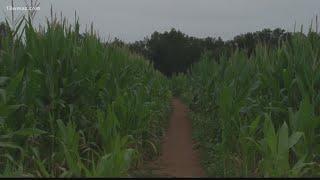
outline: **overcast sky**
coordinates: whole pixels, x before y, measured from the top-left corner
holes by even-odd
[[[52,3],[54,11],[60,14],[61,11],[71,22],[74,18],[74,11],[76,10],[79,16],[82,27],[93,22],[95,29],[99,31],[100,36],[106,39],[116,37],[128,42],[129,41],[141,40],[146,36],[150,36],[151,32],[158,31],[162,32],[173,27],[189,35],[200,37],[212,36],[216,37],[220,36],[224,39],[229,39],[241,33],[257,31],[266,28],[275,28],[279,27],[293,32],[295,22],[299,25],[303,24],[308,27],[312,19],[318,14],[320,15],[320,0],[40,0],[40,10],[37,15],[35,23],[44,22],[45,17],[50,15],[50,6]],[[0,21],[4,19],[4,15],[10,13],[6,10],[6,6],[10,5],[10,0],[0,0],[0,4],[1,12]],[[14,0],[17,5],[23,4],[23,0]]]

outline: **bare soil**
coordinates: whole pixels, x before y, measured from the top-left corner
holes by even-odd
[[[178,98],[174,98],[172,102],[173,110],[172,114],[170,118],[169,127],[164,137],[162,145],[162,152],[160,157],[156,161],[151,163],[151,165],[155,170],[151,173],[155,176],[160,177],[204,177],[205,175],[204,171],[200,164],[199,155],[193,148],[194,143],[195,143],[192,139],[192,130],[191,123],[188,118],[188,109]]]

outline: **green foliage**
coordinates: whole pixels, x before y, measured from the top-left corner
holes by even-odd
[[[203,156],[203,162],[209,175],[226,176],[314,176],[319,174],[319,131],[320,127],[319,120],[320,110],[319,91],[320,83],[319,78],[320,66],[320,37],[317,33],[310,32],[307,36],[301,33],[293,33],[291,39],[278,44],[277,48],[270,48],[268,42],[261,41],[262,43],[256,46],[251,56],[247,56],[248,51],[236,50],[230,57],[222,56],[217,60],[212,59],[208,54],[204,54],[199,62],[192,66],[189,74],[178,78],[187,82],[179,82],[179,84],[189,84],[184,90],[179,90],[190,104],[195,132],[195,138],[199,141]]]
[[[168,80],[147,61],[140,56],[130,53],[128,49],[112,46],[105,46],[92,31],[79,35],[79,24],[77,20],[73,27],[69,26],[65,21],[59,22],[55,19],[47,23],[47,27],[38,31],[33,27],[31,21],[23,19],[24,23],[19,23],[20,30],[13,31],[22,33],[10,33],[5,36],[1,36],[0,67],[0,175],[5,176],[71,177],[77,177],[88,176],[93,177],[128,176],[131,170],[137,167],[144,158],[153,155],[155,145],[159,144],[163,126],[163,120],[168,112],[171,93]]]
[[[186,89],[190,86],[186,83],[188,82],[187,79],[187,75],[186,77],[183,73],[179,73],[177,74],[172,76],[171,79],[170,84],[171,82],[171,88],[173,95],[178,96],[184,97],[183,93],[185,93],[185,89]]]
[[[230,56],[236,49],[240,49],[249,56],[253,54],[255,47],[260,43],[265,43],[268,49],[273,49],[286,40],[291,38],[292,34],[282,29],[278,28],[273,30],[267,29],[260,31],[238,35],[231,40],[223,41],[220,37],[216,38],[209,37],[203,38],[191,37],[178,30],[174,29],[162,33],[155,31],[150,37],[146,37],[143,41],[137,41],[128,45],[131,50],[142,55],[154,63],[155,67],[167,76],[171,76],[177,73],[187,73],[192,64],[196,63],[200,58],[202,53],[208,53],[213,58],[218,60],[221,55]],[[112,43],[120,46],[124,46],[124,43],[116,39]]]
[[[302,163],[299,168],[295,168],[299,165],[294,165],[294,169],[290,169],[289,158],[289,151],[293,146],[297,144],[301,137],[302,137],[303,133],[299,132],[295,132],[289,137],[288,127],[285,121],[276,134],[271,120],[269,116],[266,116],[266,118],[263,129],[264,138],[260,142],[259,150],[262,152],[262,158],[261,163],[264,176],[271,176],[280,177],[278,176],[287,177],[293,174],[297,176],[301,173],[302,168],[308,164],[302,162],[306,159],[302,158],[298,163]]]

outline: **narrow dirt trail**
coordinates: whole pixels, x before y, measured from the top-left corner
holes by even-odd
[[[154,172],[157,176],[172,177],[204,177],[205,174],[200,164],[199,157],[197,153],[193,148],[192,131],[191,123],[187,116],[188,112],[188,108],[178,99],[174,98],[172,102],[173,110],[170,120],[169,127],[167,131],[163,140],[162,147],[162,152],[160,157],[156,161],[154,165],[158,167],[156,172]]]

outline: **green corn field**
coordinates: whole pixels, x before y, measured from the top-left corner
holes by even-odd
[[[130,177],[148,161],[158,157],[160,153],[160,144],[171,108],[170,104],[173,96],[178,96],[191,108],[189,114],[193,127],[193,138],[198,142],[196,146],[201,152],[202,164],[208,176],[221,177],[311,177],[320,176],[320,37],[318,32],[311,31],[306,35],[301,32],[295,32],[290,39],[279,41],[278,47],[272,48],[261,42],[250,56],[244,49],[237,49],[229,55],[222,55],[217,59],[207,53],[203,53],[201,59],[192,65],[187,73],[179,73],[169,78],[154,68],[153,64],[142,56],[134,53],[126,46],[121,47],[111,43],[105,43],[91,30],[81,35],[78,19],[71,25],[64,20],[51,19],[47,21],[46,27],[37,29],[32,24],[31,19],[23,18],[14,29],[6,29],[0,32],[0,177]],[[11,26],[6,22],[6,28]]]
[[[162,124],[168,113],[171,96],[169,81],[148,62],[141,57],[131,53],[127,49],[110,46],[105,46],[93,32],[88,32],[84,35],[80,35],[78,21],[72,27],[65,22],[48,21],[46,29],[36,30],[32,25],[31,20],[22,20],[17,29],[1,37],[0,60],[0,174],[5,177],[10,176],[21,177],[25,176],[48,177],[84,177],[127,176],[131,169],[138,167],[144,159],[152,157],[158,154],[158,147],[163,128]]]
[[[229,58],[223,56],[217,61],[204,54],[200,62],[193,65],[186,77],[177,76],[172,79],[183,86],[180,87],[188,87],[183,90],[177,89],[186,100],[192,110],[192,116],[194,128],[194,136],[198,142],[202,153],[203,164],[209,176],[273,177],[320,176],[320,170],[320,87],[320,39],[317,33],[310,31],[308,35],[300,33],[294,33],[292,39],[280,44],[276,49],[270,49],[263,44],[256,47],[254,55],[248,57],[244,51],[237,51]]]

